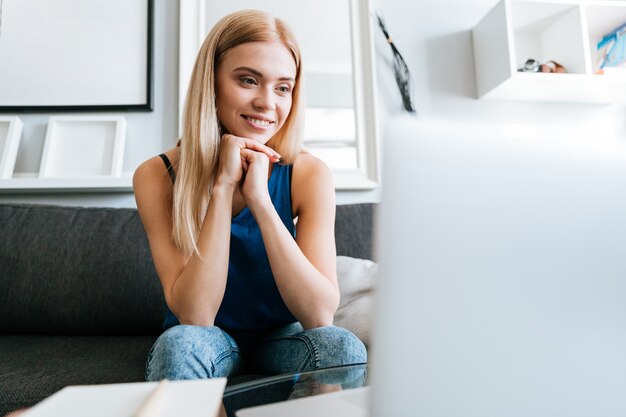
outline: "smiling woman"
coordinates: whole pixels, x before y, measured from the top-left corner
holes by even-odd
[[[261,374],[296,372],[367,361],[364,344],[348,330],[331,325],[339,303],[334,232],[335,204],[331,172],[321,160],[302,150],[302,58],[294,36],[284,22],[262,11],[246,10],[227,15],[214,26],[200,48],[190,78],[183,121],[183,132],[177,146],[143,163],[134,174],[133,183],[139,213],[144,225],[169,310],[164,322],[165,330],[149,353],[146,375],[147,380],[208,378],[234,375],[244,371]]]
[[[303,87],[306,93],[304,117],[306,121],[303,138],[306,149],[312,154],[320,158],[330,167],[336,190],[376,189],[378,180],[377,147],[373,53],[369,1],[356,0],[234,0],[227,2],[215,0],[189,0],[180,4],[180,26],[179,91],[183,94],[186,90],[196,53],[208,31],[221,17],[241,9],[252,8],[263,10],[282,19],[290,24],[301,46],[306,63],[303,67]],[[180,96],[181,114],[184,98]]]
[[[292,92],[296,79],[296,66],[291,51],[280,42],[251,42],[234,47],[224,55],[216,73],[217,106],[220,110],[220,121],[226,132],[256,140],[264,144],[281,129],[292,107]],[[244,65],[250,62],[257,63],[255,68]]]

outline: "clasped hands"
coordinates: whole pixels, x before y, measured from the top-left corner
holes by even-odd
[[[267,184],[268,180],[269,162],[278,162],[281,157],[276,151],[258,141],[229,134],[224,134],[221,140],[219,158],[219,166],[216,180],[234,187],[239,186],[247,205],[269,202],[270,200]]]

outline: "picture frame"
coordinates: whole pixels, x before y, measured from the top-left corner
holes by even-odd
[[[122,176],[122,167],[127,123],[123,116],[103,116],[97,117],[75,116],[69,117],[49,117],[39,173],[39,178],[118,178]]]
[[[0,81],[0,112],[16,112],[117,111],[121,110],[152,111],[153,103],[153,0],[91,0],[87,2],[36,0],[0,1]]]
[[[23,123],[19,117],[14,116],[12,117],[0,117],[0,179],[8,179],[12,178],[21,137],[23,127]]]

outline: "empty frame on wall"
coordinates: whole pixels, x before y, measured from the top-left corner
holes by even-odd
[[[62,0],[2,0],[0,6],[0,112],[6,111],[141,110],[152,111],[152,52],[153,0],[96,0],[84,1]]]
[[[19,117],[0,117],[0,179],[9,179],[12,177],[22,132],[23,124]]]
[[[39,175],[40,178],[121,178],[126,129],[126,119],[121,116],[102,116],[96,117],[73,116],[69,117],[50,117],[45,140]]]

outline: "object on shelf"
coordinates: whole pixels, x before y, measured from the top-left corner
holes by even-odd
[[[559,73],[565,73],[567,72],[563,66],[555,61],[552,60],[542,63],[532,58],[528,58],[524,64],[521,68],[518,68],[518,72],[528,72]]]
[[[624,24],[607,35],[605,35],[601,41],[597,45],[599,61],[597,73],[602,74],[605,67],[615,67],[626,68],[626,24]]]
[[[126,121],[124,117],[105,117],[50,117],[47,130],[39,174],[39,178],[121,178],[126,129]]]
[[[402,98],[404,108],[409,112],[414,113],[416,112],[413,105],[412,94],[412,90],[411,86],[412,82],[411,74],[405,61],[390,37],[382,19],[380,15],[376,13],[376,16],[379,26],[386,38],[386,39],[392,50],[393,56],[393,61],[395,76]]]
[[[23,125],[19,117],[0,117],[0,179],[9,179],[12,177],[22,131]]]
[[[499,0],[472,29],[477,97],[481,99],[535,102],[615,104],[626,102],[626,69],[616,67],[606,67],[605,76],[595,76],[599,59],[596,46],[603,37],[621,23],[626,22],[626,1],[550,0]],[[540,64],[552,59],[555,67],[547,69],[559,71],[555,63],[562,65],[567,73],[554,76],[517,71],[529,58],[533,58]]]

